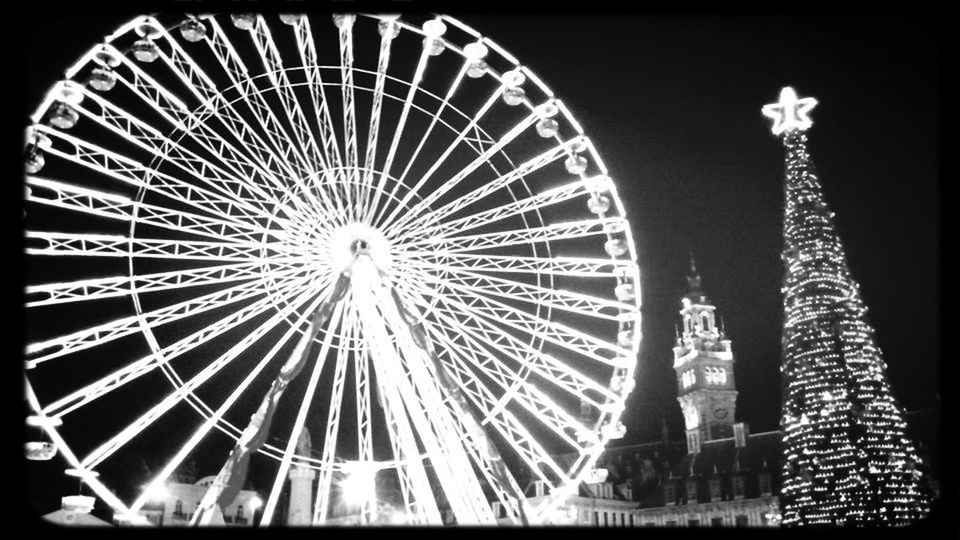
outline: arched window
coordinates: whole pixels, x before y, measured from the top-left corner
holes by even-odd
[[[178,499],[175,503],[174,514],[174,515],[181,516],[183,515],[183,505],[182,501]]]
[[[710,331],[709,317],[708,313],[704,312],[705,313],[701,313],[701,320],[702,330],[705,331]]]
[[[238,505],[236,513],[237,518],[243,518],[244,516],[244,509],[243,505]]]
[[[721,385],[726,383],[726,372],[725,368],[713,366],[707,366],[705,369],[705,376],[707,384]]]

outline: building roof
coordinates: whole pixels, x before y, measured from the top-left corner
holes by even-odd
[[[633,498],[642,507],[659,507],[667,504],[666,485],[674,486],[674,500],[697,498],[704,501],[709,493],[709,479],[720,480],[724,500],[728,500],[734,496],[733,476],[743,477],[743,496],[749,498],[762,495],[759,473],[768,473],[773,493],[779,491],[779,466],[782,434],[778,431],[748,434],[746,447],[738,448],[733,437],[702,442],[700,452],[694,456],[687,453],[686,443],[679,441],[663,441],[609,448],[604,453],[596,466],[608,469],[608,481],[616,485],[631,484]],[[698,491],[693,498],[686,491],[692,487]],[[694,484],[688,485],[687,480],[694,480]]]

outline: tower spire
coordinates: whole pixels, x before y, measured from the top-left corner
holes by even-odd
[[[689,252],[690,262],[690,269],[686,278],[688,283],[686,298],[695,303],[705,303],[710,302],[704,294],[701,288],[701,278],[697,270],[693,251],[692,248]]]

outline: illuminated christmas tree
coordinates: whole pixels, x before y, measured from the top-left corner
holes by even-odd
[[[807,148],[806,130],[813,124],[807,115],[817,102],[812,98],[798,99],[792,88],[782,89],[779,103],[764,106],[763,113],[774,120],[773,133],[782,137],[786,150],[786,174],[783,260],[785,264],[782,379],[783,403],[781,425],[784,449],[781,502],[783,526],[838,525],[906,525],[925,517],[930,505],[915,447],[907,436],[903,412],[895,399],[886,376],[886,366],[866,317],[867,309],[847,265],[846,258]]]

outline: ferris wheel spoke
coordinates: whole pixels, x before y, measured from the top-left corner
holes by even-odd
[[[256,159],[262,172],[281,192],[297,187],[296,194],[302,195],[311,202],[310,206],[301,205],[299,210],[314,213],[327,206],[320,204],[305,181],[312,175],[300,145],[290,143],[274,112],[266,103],[244,63],[215,19],[209,17],[208,22],[214,32],[205,34],[204,39],[235,87],[240,93],[242,100],[254,114],[261,129],[273,145],[268,144],[254,128],[244,120],[233,104],[227,101],[211,80],[171,38],[166,39],[171,46],[172,58],[161,54],[165,61],[194,92],[208,110],[207,114],[215,117]],[[283,177],[293,182],[292,186],[268,171],[286,171]]]
[[[497,191],[508,187],[513,183],[554,162],[570,152],[570,148],[577,144],[581,137],[575,137],[559,145],[552,147],[546,151],[524,162],[494,179],[484,183],[476,189],[430,211],[430,220],[431,226],[417,226],[417,220],[402,226],[398,226],[392,229],[394,241],[401,242],[412,237],[422,237],[430,234],[435,230],[445,230],[448,234],[457,230],[443,221],[447,217]],[[477,213],[458,220],[468,225],[477,220]],[[489,212],[497,212],[496,208]]]
[[[238,310],[231,314],[218,320],[206,327],[165,347],[157,347],[157,351],[141,358],[124,367],[50,404],[44,409],[44,413],[50,416],[61,417],[78,408],[97,399],[191,350],[209,340],[232,329],[249,320],[271,309],[275,309],[275,299],[270,295]],[[307,279],[302,278],[291,284],[303,286]],[[269,320],[276,321],[276,315]]]
[[[431,133],[452,99],[463,80],[469,67],[468,61],[464,61],[442,100],[440,105],[437,110],[432,116],[431,121],[421,138],[418,144],[407,163],[407,166],[398,178],[398,183],[403,184],[413,164],[418,157]]]
[[[614,361],[598,353],[602,350],[617,357],[632,356],[631,351],[602,339],[596,337],[564,324],[542,319],[529,313],[470,291],[453,282],[447,281],[440,285],[445,289],[442,294],[471,312],[532,336],[543,339],[567,350],[607,365],[615,365]]]
[[[131,506],[133,512],[139,511],[149,500],[154,488],[162,486],[184,460],[208,434],[212,428],[222,420],[223,416],[244,393],[250,385],[267,366],[270,362],[304,324],[308,324],[309,317],[318,307],[322,299],[322,295],[313,299],[309,305],[299,316],[297,322],[289,327],[281,338],[277,340],[271,348],[225,400],[216,411],[212,412],[177,452],[165,465]]]
[[[552,101],[548,101],[535,109],[505,133],[492,144],[484,149],[474,160],[450,177],[445,180],[428,194],[424,195],[422,199],[416,202],[410,210],[399,217],[395,223],[391,221],[396,212],[385,220],[385,228],[400,227],[414,219],[462,181],[479,167],[487,163],[491,158],[537,122],[543,115],[543,110],[549,107],[555,106]],[[417,185],[421,184],[432,172],[428,171]],[[415,191],[411,190],[407,197]]]
[[[513,399],[533,413],[533,417],[552,430],[573,449],[581,453],[584,449],[569,436],[564,429],[577,429],[579,423],[575,421],[571,423],[564,422],[555,404],[545,404],[538,406],[516,398],[510,391],[508,385],[515,386],[498,380],[498,386],[507,391],[507,395],[499,398],[489,390],[487,386],[478,382],[466,365],[473,361],[466,358],[474,351],[454,349],[447,350],[453,360],[450,364],[452,377],[470,398],[474,405],[482,411],[485,417],[484,422],[494,428],[507,440],[517,444],[522,450],[520,455],[532,470],[541,471],[541,466],[545,466],[558,476],[562,477],[562,468],[540,444],[536,442],[525,426],[511,413],[504,408],[508,400]],[[509,486],[512,493],[508,492],[496,476],[488,470],[487,478],[491,485],[501,484],[498,493],[501,497],[501,502],[509,506],[517,493],[522,492],[517,485]],[[484,462],[480,468],[490,468],[489,464],[478,451],[474,461],[478,463]],[[442,343],[451,344],[450,340],[435,332],[434,336]],[[538,476],[553,486],[553,481],[547,476],[540,472]],[[516,484],[511,475],[508,479],[509,483]]]
[[[635,305],[611,299],[560,289],[549,288],[498,277],[484,275],[460,269],[449,269],[450,276],[446,280],[447,285],[456,285],[461,290],[483,295],[490,295],[506,299],[519,300],[538,306],[546,306],[563,310],[593,318],[602,318],[621,321],[623,313],[637,311]],[[434,266],[422,261],[421,266],[443,270],[439,265]]]
[[[569,139],[522,163],[513,169],[484,184],[470,192],[436,209],[435,216],[438,221],[482,199],[490,194],[507,187],[519,180],[555,162],[562,157],[568,154],[584,140],[580,135]]]
[[[567,430],[579,433],[586,428],[559,405],[530,383],[519,373],[506,368],[501,360],[485,346],[467,334],[453,330],[448,326],[457,322],[442,315],[437,316],[446,320],[447,325],[438,325],[433,333],[440,343],[445,344],[453,364],[457,366],[462,381],[471,381],[476,388],[482,385],[470,369],[481,373],[494,382],[498,388],[499,404],[485,414],[489,416],[497,413],[511,401],[515,402],[531,413],[531,417],[550,429],[576,451],[581,453],[584,449],[570,435]]]
[[[435,226],[422,229],[418,234],[433,236],[453,236],[462,231],[466,231],[529,213],[538,212],[553,205],[597,192],[605,184],[609,183],[608,177],[594,177],[581,180],[579,179],[558,187],[541,192],[533,196],[447,222],[439,223]]]
[[[371,410],[370,361],[367,348],[361,348],[357,353],[354,361],[355,375],[356,417],[358,453],[358,461],[371,461],[373,457],[372,422]]]
[[[601,407],[604,402],[617,399],[617,395],[608,388],[564,362],[549,354],[545,354],[516,337],[500,326],[501,320],[483,312],[476,312],[468,305],[428,290],[422,290],[418,293],[425,296],[436,296],[451,314],[462,314],[457,318],[462,332],[468,333],[481,342],[489,344],[490,348],[510,355],[559,388],[572,395],[579,395],[592,404]],[[598,400],[591,397],[588,391],[603,398]],[[471,316],[463,317],[468,312]]]
[[[323,289],[313,286],[300,293],[292,303],[263,323],[221,355],[209,363],[199,372],[181,386],[170,393],[163,399],[117,434],[85,457],[82,462],[85,467],[94,468],[171,409],[185,399],[201,385],[219,372],[244,352],[254,343],[278,325],[286,322],[286,317],[295,311],[297,307],[315,297]]]
[[[316,118],[325,157],[327,163],[334,167],[339,168],[342,162],[334,128],[320,71],[320,63],[317,55],[315,42],[309,21],[306,17],[301,17],[293,26],[301,63],[306,73],[309,88],[314,110],[318,112]]]
[[[355,19],[355,15],[340,15],[337,23],[339,39],[342,111],[344,135],[344,155],[347,174],[350,181],[347,188],[348,200],[348,214],[350,220],[357,220],[360,211],[359,204],[358,180],[356,167],[359,165],[358,158],[354,76],[353,26]]]
[[[262,15],[258,15],[256,23],[248,30],[254,42],[267,75],[276,93],[280,99],[282,107],[292,129],[302,157],[300,161],[308,170],[311,178],[320,186],[321,182],[319,176],[325,176],[328,184],[333,184],[335,179],[306,122],[306,115],[303,111],[299,101],[293,91],[279,52],[266,22]],[[327,189],[320,187],[317,191],[323,201],[324,207],[336,208],[341,215],[343,210],[338,198],[328,198]],[[258,110],[269,114],[259,116],[272,119],[272,132],[280,129],[272,110],[261,98],[258,102]],[[283,135],[273,138],[276,144],[285,145]],[[306,182],[302,182],[301,189],[309,189]]]
[[[383,290],[373,292],[362,286],[353,288],[358,297],[357,305],[365,339],[371,348],[389,349],[395,361],[383,361],[378,365],[385,370],[383,375],[396,385],[427,452],[450,506],[460,523],[493,522],[493,516],[481,490],[478,497],[479,486],[475,476],[467,473],[472,469],[460,438],[452,432],[450,412],[442,402],[439,391],[423,362],[423,352],[414,345],[410,336],[402,330],[393,334],[401,350],[397,352],[390,343],[385,324],[389,321],[393,328],[406,330],[391,300]],[[354,284],[358,282],[354,271]]]
[[[139,162],[44,125],[35,125],[34,129],[38,132],[60,142],[64,148],[52,146],[46,150],[51,154],[55,155],[85,168],[121,181],[132,186],[150,191],[204,211],[216,214],[237,222],[249,221],[257,217],[243,208],[249,205],[158,171],[153,170]]]
[[[344,304],[338,302],[334,308],[327,325],[327,331],[321,344],[321,348],[314,361],[314,365],[304,394],[302,399],[276,475],[261,517],[260,526],[269,526],[272,520],[275,508],[292,462],[294,451],[299,441],[311,403],[316,392],[317,385],[333,340],[334,330],[340,322]]]
[[[459,271],[468,270],[472,272],[542,274],[588,278],[608,278],[616,276],[618,272],[627,271],[636,267],[636,263],[627,259],[576,257],[536,257],[489,255],[467,253],[421,252],[410,251],[402,253],[407,257],[398,260],[417,268],[427,265],[443,270]]]
[[[512,413],[501,406],[501,400],[495,396],[486,385],[480,384],[473,378],[464,378],[458,370],[452,370],[452,376],[459,380],[461,388],[465,388],[465,393],[477,408],[485,414],[485,421],[495,429],[507,440],[514,444],[514,449],[529,467],[531,471],[552,487],[556,481],[550,478],[543,469],[546,468],[562,479],[564,475],[562,469],[549,454],[535,439],[521,422]]]
[[[579,221],[559,223],[534,228],[499,231],[490,233],[442,238],[429,237],[411,242],[407,245],[410,250],[422,249],[431,246],[439,246],[442,250],[454,253],[540,242],[547,242],[586,237],[605,233],[609,228],[625,226],[625,221],[619,218],[599,218]]]
[[[270,251],[286,255],[282,244],[274,243],[233,243],[131,238],[115,235],[85,234],[27,231],[25,235],[28,241],[33,240],[37,247],[28,247],[26,253],[37,255],[62,256],[73,255],[103,257],[127,257],[217,261],[241,261],[245,262],[266,260]]]
[[[330,167],[318,146],[306,122],[307,116],[300,105],[299,101],[293,92],[291,84],[284,67],[282,58],[267,24],[263,16],[258,14],[255,25],[249,29],[249,33],[259,54],[265,72],[281,102],[285,114],[293,131],[295,138],[303,155],[303,163],[308,166],[312,174],[324,171]],[[278,138],[277,142],[283,145],[283,138]],[[330,180],[330,175],[326,173]]]
[[[382,407],[386,420],[388,434],[394,455],[398,463],[407,463],[397,467],[397,473],[399,478],[406,511],[412,517],[411,524],[420,525],[433,524],[440,525],[442,521],[423,463],[415,438],[400,397],[395,385],[385,384],[382,376],[377,378],[378,395],[383,396]],[[371,359],[373,369],[379,373],[384,373],[383,368],[378,367],[379,362],[377,354],[372,354]]]
[[[581,452],[585,449],[573,439],[567,429],[577,434],[586,428],[551,399],[522,378],[521,374],[504,368],[500,360],[476,340],[456,330],[451,329],[449,325],[457,322],[445,317],[448,324],[433,325],[431,332],[438,342],[448,346],[445,350],[450,360],[449,367],[456,373],[455,377],[462,389],[473,397],[475,403],[487,403],[491,407],[482,409],[485,416],[484,422],[490,422],[492,417],[499,415],[511,400],[531,413],[531,417],[552,431],[575,451]],[[473,370],[482,373],[499,387],[496,393],[490,392],[486,384],[479,382]]]
[[[503,462],[502,456],[495,444],[484,431],[478,418],[471,409],[464,392],[470,391],[458,373],[450,372],[450,366],[444,366],[432,351],[431,346],[420,343],[420,351],[428,355],[434,372],[432,376],[433,380],[440,380],[447,395],[446,403],[450,408],[453,431],[455,439],[463,442],[466,452],[495,495],[506,507],[514,523],[526,523],[525,512],[513,503],[524,498],[522,492],[512,474]],[[393,290],[396,306],[391,303],[388,307],[388,318],[392,318],[395,324],[401,323],[393,309],[403,309],[413,319],[421,318],[413,302],[404,303],[401,291]],[[482,495],[472,503],[480,510],[472,517],[481,521],[490,518],[486,515],[489,509],[486,498]],[[422,335],[421,339],[428,339],[426,331],[419,325],[410,327],[413,336]],[[407,343],[407,350],[410,350],[409,339],[401,339],[400,344]],[[467,372],[470,381],[477,385],[477,379]],[[424,354],[416,355],[406,352],[412,358],[424,358]],[[387,296],[381,292],[381,297]]]
[[[373,462],[373,439],[371,410],[370,361],[367,348],[361,348],[357,353],[354,360],[355,374],[356,418],[357,433],[358,463]],[[375,502],[369,498],[365,498],[361,503],[360,511],[361,521],[369,523],[372,519],[372,515],[375,510],[371,505]],[[374,490],[376,486],[368,486]]]
[[[79,112],[96,123],[123,137],[154,155],[155,157],[169,162],[188,174],[194,179],[236,200],[238,204],[260,215],[269,216],[267,206],[277,202],[273,195],[266,192],[254,183],[241,180],[244,176],[238,174],[236,168],[231,172],[226,171],[208,159],[203,158],[180,143],[169,138],[160,131],[103,97],[80,86],[86,106],[76,106]],[[213,155],[226,158],[208,144],[204,144],[188,133],[184,133],[185,138],[196,142]]]
[[[329,405],[321,458],[321,462],[328,465],[320,469],[318,482],[312,523],[326,523],[329,509],[329,500],[334,469],[333,464],[335,459],[337,443],[340,432],[340,421],[346,378],[348,371],[349,350],[345,347],[340,347],[337,351]],[[345,318],[347,331],[343,339],[347,342],[353,339],[352,322],[352,309]],[[350,303],[350,291],[344,301]]]
[[[210,78],[179,46],[164,30],[160,35],[165,37],[164,41],[170,46],[170,51],[157,48],[158,55],[171,70],[201,102],[204,112],[198,117],[183,102],[126,57],[121,60],[132,74],[132,81],[119,77],[122,82],[142,99],[153,106],[178,128],[204,142],[205,147],[214,147],[225,162],[247,171],[242,177],[251,178],[251,185],[258,175],[250,170],[251,166],[265,179],[272,183],[271,189],[274,199],[280,199],[289,187],[278,179],[271,171],[282,170],[287,163],[266,149],[263,140],[242,118],[231,103],[227,102]],[[255,163],[237,151],[234,145],[224,140],[223,136],[206,125],[206,120],[212,117],[220,122],[241,145],[260,162]],[[215,21],[208,19],[216,28]],[[305,207],[301,205],[299,209],[303,212]],[[313,211],[308,206],[305,211]],[[294,197],[292,201],[297,202],[298,198]]]
[[[234,281],[256,279],[262,277],[266,261],[253,261],[248,262],[155,273],[136,276],[124,275],[110,277],[40,284],[27,286],[25,292],[27,297],[26,308],[81,301],[92,301],[128,295],[134,292],[141,295],[151,292],[199,286],[229,283]],[[284,260],[271,258],[269,264],[279,270],[292,268],[298,265],[297,259]]]
[[[404,208],[411,198],[419,194],[426,183],[454,151],[460,143],[464,141],[472,130],[477,129],[478,123],[497,102],[502,92],[501,86],[489,95],[487,99],[465,127],[459,132],[457,136],[434,162],[432,166],[423,174],[417,182],[403,197],[391,213],[382,218],[378,216],[374,221],[388,231],[394,226],[393,221],[397,216],[397,212]],[[395,196],[396,185],[390,194]]]
[[[237,170],[242,178],[250,178],[251,185],[266,179],[271,185],[260,185],[262,189],[271,192],[274,200],[280,200],[289,188],[270,171],[283,170],[285,163],[271,155],[258,135],[240,118],[233,118],[233,115],[219,114],[220,110],[233,111],[232,104],[226,102],[221,93],[215,93],[203,103],[204,112],[197,116],[187,107],[185,103],[111,46],[105,44],[103,48],[121,56],[121,62],[130,72],[130,80],[119,73],[117,79],[178,129],[190,135],[205,147]],[[216,88],[202,70],[194,69],[180,57],[171,58],[162,51],[157,49],[161,58],[188,87],[197,92],[209,88]],[[220,134],[212,130],[205,121],[212,117],[217,119],[243,147],[251,153],[253,160],[243,154]],[[295,197],[291,200],[295,203],[300,199]],[[302,204],[298,210],[304,211]],[[172,51],[177,52],[176,46]]]
[[[25,350],[31,366],[35,366],[43,362],[113,341],[146,329],[152,329],[208,311],[220,308],[261,295],[265,292],[265,286],[274,280],[281,281],[280,288],[293,281],[284,279],[294,276],[294,271],[286,271],[267,278],[263,277],[251,282],[238,285],[219,291],[136,315],[125,317],[76,332],[55,338],[28,344]]]
[[[166,229],[231,242],[253,243],[258,241],[263,235],[272,232],[254,223],[240,224],[240,223],[144,203],[137,203],[126,197],[96,190],[92,190],[58,181],[28,176],[26,184],[32,188],[25,200],[50,206],[97,216]]]
[[[427,66],[429,55],[429,47],[424,44],[416,67],[406,95],[398,122],[393,134],[390,145],[381,170],[381,174],[376,192],[378,198],[375,200],[375,204],[379,204],[379,195],[386,185],[386,181],[393,164],[401,137],[406,125],[410,110]],[[395,194],[398,184],[391,189],[391,197]],[[391,30],[396,22],[391,20]],[[378,217],[374,217],[372,223],[376,223]]]
[[[364,213],[361,219],[368,221],[379,197],[379,190],[371,190],[373,170],[375,166],[377,146],[381,119],[381,112],[384,94],[384,87],[390,58],[391,46],[393,42],[393,33],[397,23],[390,19],[385,19],[380,25],[386,24],[385,28],[381,28],[381,38],[371,110],[371,115],[364,161],[363,188],[363,205]],[[374,191],[373,195],[374,199],[371,202],[371,191]]]

